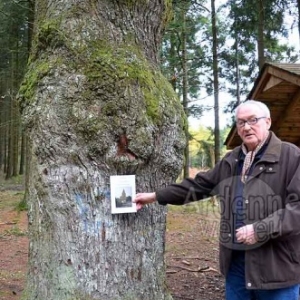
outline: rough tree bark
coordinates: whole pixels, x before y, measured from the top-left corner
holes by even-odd
[[[215,124],[214,133],[215,148],[214,155],[214,160],[213,165],[214,165],[219,161],[221,156],[220,141],[219,108],[219,92],[218,57],[218,31],[216,19],[215,0],[211,0],[211,13],[212,33],[213,39],[212,43],[213,61],[213,76],[214,98],[214,126]]]
[[[258,14],[258,26],[257,31],[258,29],[257,36],[258,58],[258,62],[259,70],[261,70],[266,61],[264,49],[265,49],[264,32],[264,22],[265,18],[264,9],[264,4],[263,0],[257,0]]]
[[[151,191],[175,180],[182,167],[182,155],[185,144],[184,131],[185,119],[181,105],[168,81],[162,76],[157,65],[157,56],[163,29],[169,17],[171,1],[155,0],[148,1],[134,0],[36,0],[35,29],[28,72],[19,93],[23,119],[28,131],[30,152],[30,169],[28,190],[30,247],[28,280],[23,299],[72,300],[80,299],[123,300],[156,300],[171,299],[165,285],[164,241],[166,210],[158,205],[152,205],[134,214],[110,215],[109,175],[136,174],[138,192]]]

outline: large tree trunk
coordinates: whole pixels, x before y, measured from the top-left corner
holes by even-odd
[[[259,70],[261,70],[265,62],[265,55],[264,50],[265,46],[264,37],[264,18],[265,20],[264,11],[264,5],[263,0],[257,0],[258,12],[258,31],[257,35],[258,39],[257,41],[258,49],[258,60]]]
[[[185,119],[181,105],[168,81],[162,76],[157,65],[157,56],[163,28],[168,18],[170,1],[153,0],[149,1],[128,1],[122,0],[83,1],[37,0],[34,38],[29,70],[20,91],[20,100],[24,122],[28,130],[30,153],[30,174],[28,187],[30,236],[29,275],[24,299],[70,300],[81,299],[161,300],[171,299],[165,285],[164,247],[165,221],[166,212],[164,206],[152,205],[136,213],[111,215],[109,175],[136,174],[137,191],[151,191],[175,180],[182,167],[182,155],[185,144],[184,129]]]
[[[3,170],[3,166],[6,158],[5,157],[5,138],[6,134],[5,133],[6,129],[5,122],[5,111],[4,113],[5,107],[5,102],[3,97],[0,97],[0,177]]]
[[[188,116],[188,80],[187,59],[187,50],[186,46],[187,42],[186,13],[187,14],[186,9],[182,10],[182,20],[183,20],[181,37],[182,47],[182,102],[183,108],[187,116]],[[184,153],[184,164],[183,177],[185,178],[189,177],[190,155],[189,150],[189,132],[188,123],[185,129],[185,134],[187,142],[186,145]]]
[[[217,33],[218,29],[217,28],[216,15],[215,4],[215,0],[211,0],[211,15],[212,29],[213,41],[212,45],[213,59],[213,78],[214,96],[214,120],[215,118],[214,125],[215,123],[214,132],[214,143],[215,141],[214,161],[213,165],[217,163],[220,159],[221,154],[220,153],[220,137],[219,114],[219,89],[218,66],[218,54],[217,50],[218,46]]]
[[[19,175],[23,175],[25,170],[26,158],[26,140],[26,134],[25,130],[22,130],[21,133],[21,138],[20,155],[20,162],[19,171]],[[26,174],[25,175],[26,177]]]
[[[298,31],[299,39],[298,43],[300,43],[300,0],[297,0],[298,15],[297,23],[298,25]]]
[[[12,177],[13,171],[13,163],[14,141],[13,128],[14,124],[13,109],[13,104],[12,95],[6,98],[9,99],[8,105],[8,109],[7,114],[8,112],[8,118],[9,122],[7,128],[8,126],[8,132],[7,130],[8,136],[7,156],[7,161],[6,174],[5,178],[6,180]]]

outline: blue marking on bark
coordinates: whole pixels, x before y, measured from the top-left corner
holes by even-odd
[[[94,235],[96,236],[100,234],[103,228],[110,228],[114,226],[114,223],[112,219],[101,221],[101,217],[100,219],[101,214],[98,212],[95,213],[97,214],[92,216],[92,215],[90,211],[90,207],[86,204],[85,205],[84,200],[90,195],[88,195],[76,192],[78,193],[74,193],[76,203],[79,211],[80,225],[82,231],[86,234]],[[105,189],[97,188],[97,192],[100,194],[105,195],[105,200],[103,201],[110,201],[110,191],[109,189]],[[94,189],[95,193],[96,189]]]

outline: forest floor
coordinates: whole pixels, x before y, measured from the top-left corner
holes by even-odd
[[[218,270],[218,243],[217,239],[218,223],[218,217],[217,208],[213,206],[210,201],[206,201],[200,204],[190,205],[183,207],[170,207],[167,219],[166,252],[166,259],[167,285],[174,300],[215,300],[224,299],[224,281]],[[19,204],[23,196],[23,187],[19,182],[7,183],[0,179],[0,300],[20,300],[25,283],[28,252],[27,221],[27,212],[21,210]]]

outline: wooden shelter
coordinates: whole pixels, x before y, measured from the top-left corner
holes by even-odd
[[[300,148],[300,64],[284,64],[266,63],[261,70],[247,99],[257,100],[266,104],[270,108],[272,123],[271,130],[281,139],[295,144]],[[241,144],[241,140],[237,133],[236,127],[233,126],[225,141],[226,149],[232,149]]]

